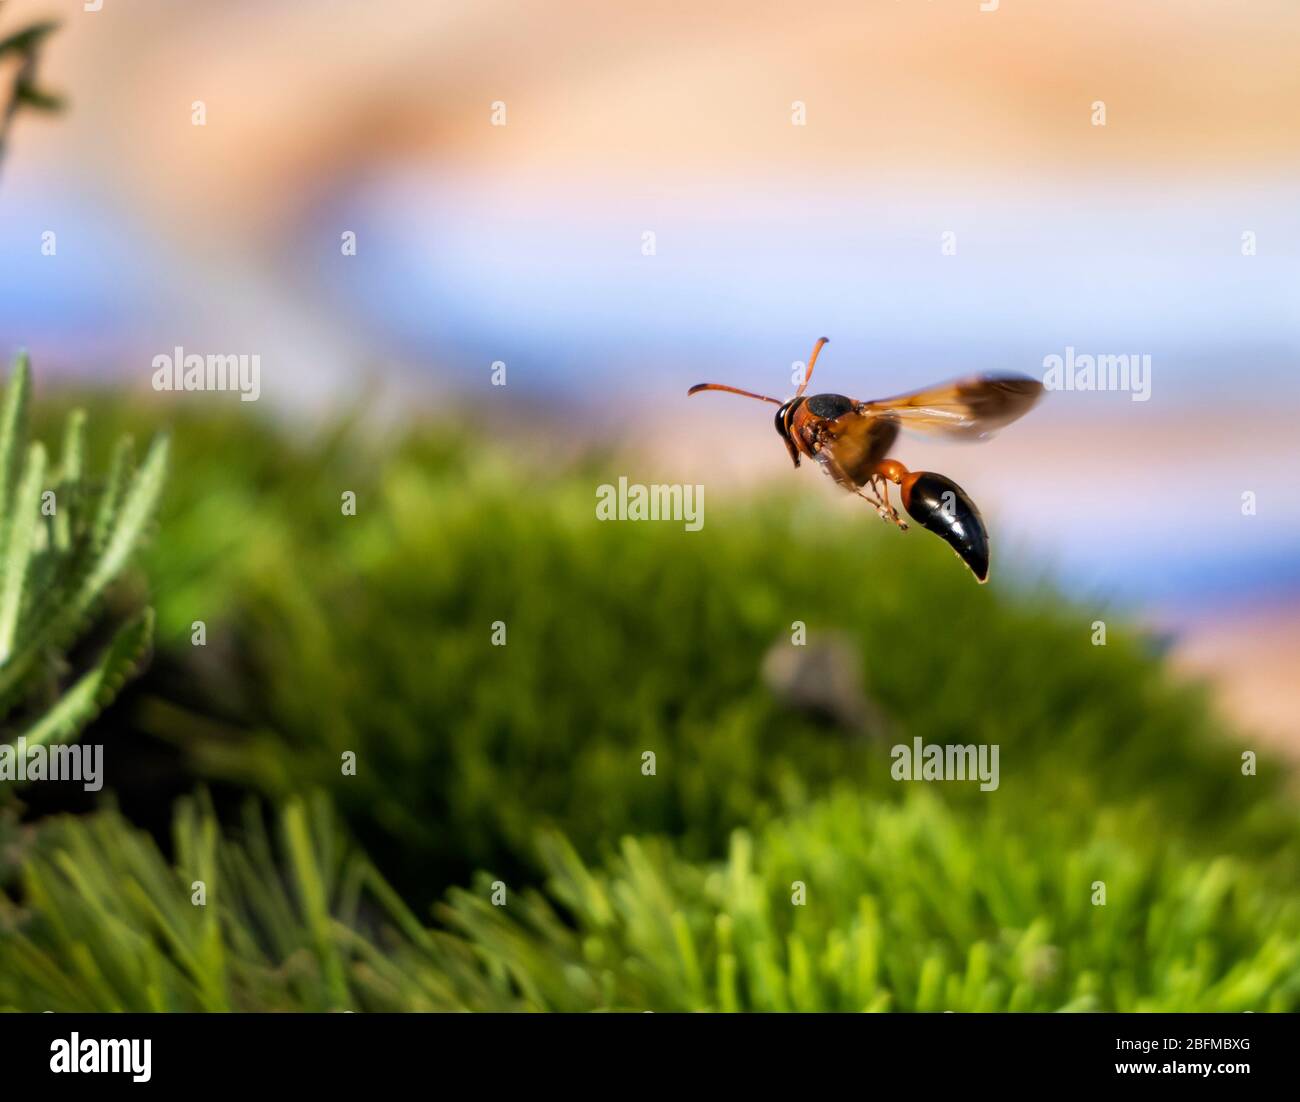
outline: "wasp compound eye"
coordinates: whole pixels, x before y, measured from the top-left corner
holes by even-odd
[[[931,472],[913,472],[903,482],[901,495],[906,512],[921,526],[938,535],[947,542],[981,582],[987,581],[989,564],[989,547],[987,531],[975,504],[957,484],[944,476]]]
[[[792,438],[789,424],[792,408],[799,400],[793,399],[781,405],[776,414],[774,421],[776,430],[781,437],[796,468],[800,466],[799,453]]]

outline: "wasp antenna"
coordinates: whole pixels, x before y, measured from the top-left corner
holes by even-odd
[[[818,339],[810,356],[804,379],[797,391],[795,397],[799,397],[803,395],[810,381],[815,363],[822,348],[827,343],[829,338],[823,336]]]
[[[783,404],[778,399],[737,388],[722,384],[710,383],[703,383],[692,386],[688,391],[688,397],[699,392],[711,390],[731,393],[779,405]]]

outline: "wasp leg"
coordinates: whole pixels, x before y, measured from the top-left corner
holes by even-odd
[[[903,471],[902,467],[885,460],[868,478],[866,483],[860,484],[840,467],[828,450],[818,450],[816,458],[830,476],[843,487],[868,501],[876,510],[882,520],[896,524],[902,530],[907,530],[908,526],[889,502],[886,490],[887,482],[895,468]],[[868,485],[875,493],[868,492]],[[884,501],[878,495],[883,493]]]
[[[888,507],[878,497],[871,493],[867,492],[866,487],[859,487],[855,489],[855,493],[872,505],[883,519],[888,519],[884,511]],[[874,484],[874,477],[872,481]]]
[[[889,503],[886,483],[877,475],[872,475],[869,479],[867,484],[874,493],[868,492],[865,486],[856,488],[855,492],[874,507],[882,520],[896,524],[902,530],[906,531],[908,526],[900,517],[897,511]]]
[[[902,531],[908,530],[908,525],[889,501],[888,483],[880,474],[872,475],[872,482],[879,487],[878,492],[883,500],[880,504],[879,513],[883,520],[892,521]]]
[[[874,507],[878,509],[882,507],[883,503],[875,496],[871,493],[867,492],[865,488],[858,488],[855,492]]]

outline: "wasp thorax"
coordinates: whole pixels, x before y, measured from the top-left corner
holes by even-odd
[[[843,395],[827,393],[814,395],[807,399],[807,410],[814,416],[826,419],[835,419],[853,411],[857,408],[857,404],[854,400]]]

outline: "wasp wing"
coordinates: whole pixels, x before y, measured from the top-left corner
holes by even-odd
[[[905,394],[860,404],[859,409],[862,414],[891,421],[908,430],[974,440],[985,439],[1028,412],[1041,397],[1044,389],[1039,381],[1024,376],[1006,375],[982,375],[963,378]]]
[[[863,404],[859,404],[857,409],[844,413],[830,421],[816,455],[823,468],[839,483],[852,491],[865,484],[874,472],[876,466],[887,454],[898,436],[899,426],[893,419],[864,411]]]

